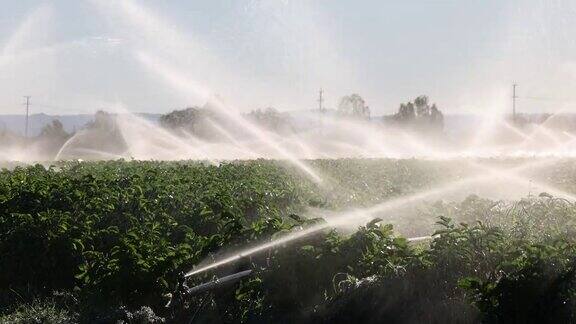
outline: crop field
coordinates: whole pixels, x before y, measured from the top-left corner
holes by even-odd
[[[576,323],[576,45],[573,35],[576,25],[576,1],[461,1],[233,0],[161,1],[143,0],[3,1],[0,13],[0,324],[194,324],[535,323]]]
[[[216,166],[197,162],[64,162],[49,166],[13,166],[0,172],[0,322],[11,323],[31,312],[44,322],[113,322],[121,320],[143,323],[182,322],[264,323],[380,321],[427,322],[483,321],[506,322],[574,321],[576,278],[576,206],[569,197],[576,191],[576,161],[568,159],[445,160],[340,159],[307,161],[326,181],[313,183],[296,169],[277,161],[261,160],[224,163]],[[186,286],[191,287],[246,270],[253,272],[240,280],[197,295],[181,295],[183,274],[189,274]],[[526,185],[505,178],[496,170],[520,170]],[[491,168],[495,177],[477,176],[475,172]]]

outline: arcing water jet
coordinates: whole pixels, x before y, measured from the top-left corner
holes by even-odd
[[[294,241],[317,233],[330,228],[349,227],[356,228],[378,217],[378,214],[395,210],[407,205],[430,198],[434,196],[441,195],[458,190],[467,185],[478,183],[489,182],[496,178],[502,176],[502,172],[496,172],[496,168],[490,168],[484,167],[482,174],[468,177],[433,189],[404,197],[400,197],[369,208],[345,212],[326,219],[326,222],[313,225],[302,230],[292,233],[280,238],[242,251],[234,255],[222,259],[210,264],[193,269],[186,274],[187,277],[207,271],[258,253],[274,247]],[[509,174],[518,173],[530,168],[539,167],[551,162],[549,160],[532,162],[507,170]],[[408,239],[414,241],[420,241],[430,238],[426,236]],[[483,174],[488,171],[490,174]]]

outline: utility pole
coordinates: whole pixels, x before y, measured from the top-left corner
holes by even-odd
[[[26,108],[26,112],[25,127],[25,137],[28,138],[29,120],[29,114],[30,100],[31,96],[24,96],[24,97],[26,100],[25,104]]]
[[[318,101],[319,105],[319,111],[321,114],[323,110],[322,106],[323,102],[323,89],[321,88],[319,92],[319,97]]]
[[[513,84],[513,91],[512,100],[513,108],[512,112],[513,122],[516,122],[516,99],[518,98],[516,94],[516,92],[517,84]]]
[[[319,107],[319,129],[321,133],[322,131],[322,122],[323,104],[323,90],[324,89],[320,88],[319,93],[319,97],[318,101]]]

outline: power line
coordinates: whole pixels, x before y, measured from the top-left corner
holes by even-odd
[[[73,112],[77,114],[80,114],[85,113],[76,108],[67,107],[55,105],[38,103],[31,104],[31,106],[37,107],[41,107],[51,109],[55,111],[55,113],[60,114],[63,112],[61,111],[68,112]]]
[[[576,101],[576,99],[557,98],[547,97],[542,97],[528,96],[525,96],[521,97],[517,97],[520,99],[537,100],[540,101],[546,101],[565,102],[572,102]]]

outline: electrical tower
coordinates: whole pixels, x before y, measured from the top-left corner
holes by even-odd
[[[319,112],[322,113],[323,111],[323,90],[322,87],[319,91],[319,97],[318,101],[319,105]]]
[[[516,92],[517,84],[513,84],[512,104],[512,116],[514,123],[516,120],[516,100],[518,97],[516,94]]]
[[[25,104],[26,108],[25,128],[25,137],[28,138],[29,122],[29,114],[30,100],[31,96],[24,96],[24,97],[26,100]]]

